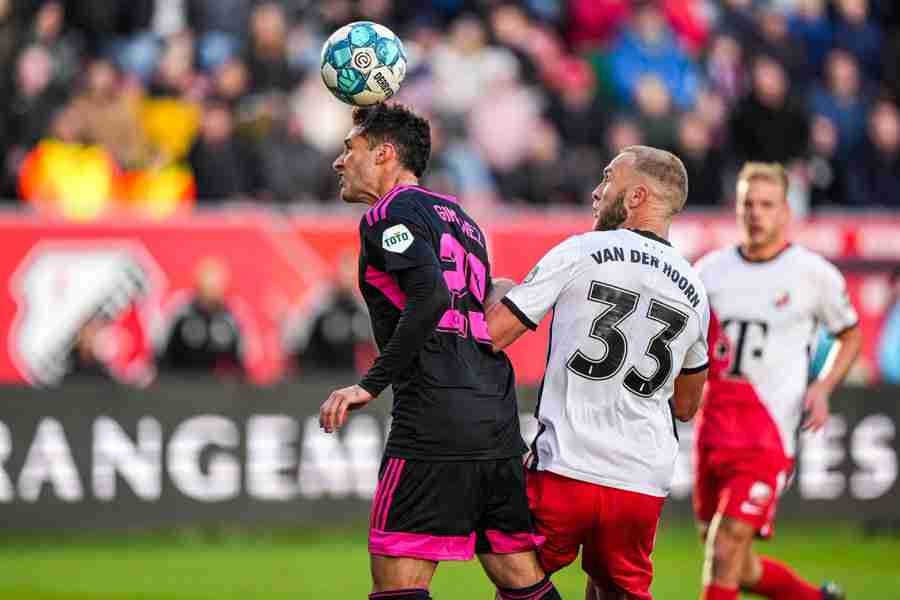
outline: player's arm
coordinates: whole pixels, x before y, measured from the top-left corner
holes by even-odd
[[[672,410],[675,417],[683,422],[689,421],[694,417],[700,406],[704,387],[708,376],[710,364],[710,349],[713,345],[711,340],[715,340],[718,333],[718,322],[711,310],[707,307],[701,317],[699,336],[689,348],[687,352],[679,374],[674,381],[674,392],[671,401]]]
[[[674,379],[674,394],[672,400],[672,407],[675,417],[684,422],[691,420],[695,415],[699,408],[702,397],[703,389],[707,379],[708,369],[704,368],[698,372],[683,372]]]
[[[806,394],[805,407],[808,412],[803,428],[815,431],[821,428],[826,422],[830,412],[828,399],[833,391],[845,378],[860,352],[862,345],[862,334],[857,323],[835,334],[835,342],[817,379],[809,387]]]
[[[442,316],[450,306],[450,293],[446,285],[442,270],[435,260],[435,264],[425,264],[403,270],[396,273],[399,287],[406,295],[406,304],[392,336],[385,348],[362,379],[359,385],[374,397],[378,396],[399,374],[409,367],[433,333]]]
[[[376,397],[404,370],[408,368],[432,334],[442,315],[450,307],[450,295],[438,260],[422,229],[413,222],[393,218],[379,222],[378,226],[362,232],[371,244],[382,249],[386,269],[394,278],[406,297],[400,318],[391,338],[375,362],[358,384],[334,391],[320,409],[320,424],[326,432],[333,432],[344,424],[348,411],[360,408]],[[385,241],[385,230],[402,227],[413,242],[399,246],[388,243],[397,230],[391,229]]]
[[[561,292],[570,281],[579,241],[577,237],[572,237],[550,250],[527,275],[521,284],[510,289],[501,299],[488,309],[486,318],[494,352],[499,352],[512,343],[528,330],[534,330],[552,306],[554,306]]]
[[[858,322],[858,317],[847,292],[845,280],[836,267],[823,261],[817,274],[820,303],[817,310],[817,316],[834,335],[836,341],[817,379],[807,389],[804,406],[808,414],[802,428],[817,431],[824,426],[830,413],[829,398],[834,389],[844,380],[860,351],[862,344],[862,337]]]

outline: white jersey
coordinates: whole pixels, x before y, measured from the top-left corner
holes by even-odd
[[[725,339],[714,369],[707,389],[702,418],[697,435],[698,444],[719,448],[750,448],[780,450],[787,457],[794,456],[796,434],[802,415],[804,397],[808,382],[811,349],[820,323],[832,333],[838,333],[857,324],[857,314],[848,297],[845,280],[837,268],[822,257],[798,245],[790,245],[770,260],[753,262],[744,258],[737,247],[728,247],[708,254],[697,263],[696,268],[708,292],[710,303]]]
[[[554,307],[548,361],[537,410],[539,432],[532,447],[532,467],[575,479],[660,497],[668,495],[678,448],[671,406],[675,377],[684,372],[699,372],[707,367],[707,335],[709,311],[705,288],[691,266],[663,239],[645,232],[618,230],[575,235],[548,252],[520,285],[512,289],[502,301],[531,329]]]

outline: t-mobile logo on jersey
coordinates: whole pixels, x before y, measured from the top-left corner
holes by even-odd
[[[743,370],[749,361],[762,359],[769,328],[768,323],[760,320],[723,320],[722,328],[731,344],[728,369],[726,375],[733,378],[747,378]],[[725,352],[729,351],[726,347]]]

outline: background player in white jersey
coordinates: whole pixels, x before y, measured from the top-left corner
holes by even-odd
[[[707,289],[713,314],[710,330],[711,364],[707,389],[695,436],[695,512],[707,539],[703,599],[708,600],[737,600],[740,589],[778,600],[818,600],[844,597],[833,583],[817,589],[777,561],[756,555],[751,548],[754,535],[771,536],[776,502],[793,467],[796,432],[806,409],[804,428],[815,431],[824,426],[829,414],[828,396],[844,378],[859,351],[861,340],[855,311],[848,298],[843,277],[836,268],[819,255],[786,241],[790,214],[787,198],[787,176],[779,164],[748,163],[739,174],[737,186],[737,217],[742,236],[740,245],[715,251],[698,262],[697,269]],[[817,380],[808,385],[810,349],[821,322],[837,337],[837,346]]]
[[[673,417],[688,421],[697,410],[707,369],[708,302],[703,286],[693,269],[667,242],[671,218],[683,208],[687,193],[687,176],[681,160],[666,151],[635,145],[625,149],[605,168],[603,180],[593,193],[595,231],[570,238],[548,252],[523,281],[488,311],[488,326],[496,349],[501,349],[537,324],[554,307],[549,356],[537,410],[539,428],[529,460],[528,492],[538,532],[547,539],[538,556],[549,574],[571,563],[583,547],[582,566],[588,575],[587,598],[649,599],[652,573],[651,553],[661,509],[671,483],[678,444]]]

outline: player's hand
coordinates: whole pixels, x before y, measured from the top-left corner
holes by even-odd
[[[348,412],[365,406],[374,396],[358,385],[354,385],[333,391],[320,408],[320,425],[328,434],[336,431],[345,423]]]
[[[807,416],[803,424],[803,429],[815,432],[821,429],[825,424],[829,416],[829,398],[831,391],[827,385],[820,381],[816,381],[809,386],[806,393],[804,406]]]

